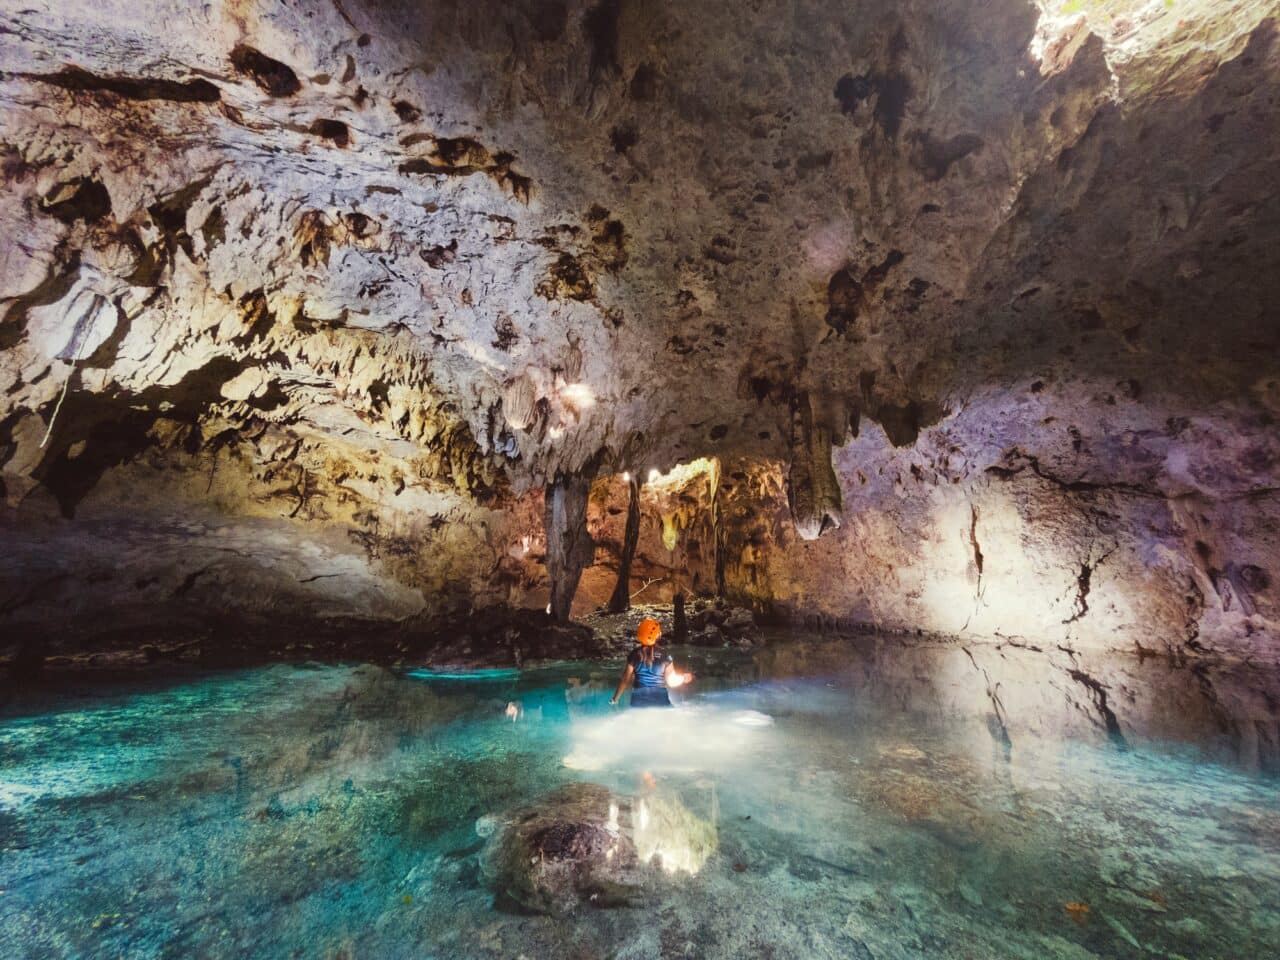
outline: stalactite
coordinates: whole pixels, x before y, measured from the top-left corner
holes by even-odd
[[[608,605],[608,610],[613,613],[622,612],[630,608],[630,590],[631,568],[639,537],[640,523],[640,480],[633,476],[629,481],[629,503],[616,585]]]
[[[551,583],[551,612],[556,621],[565,622],[569,620],[572,603],[583,570],[593,560],[594,544],[586,527],[586,510],[594,467],[569,474],[557,474],[553,483],[547,488],[544,515],[547,546],[547,565]]]
[[[681,517],[679,513],[674,512],[661,515],[662,527],[662,542],[667,551],[674,551],[679,542],[679,538],[681,526]]]
[[[842,500],[840,487],[832,465],[832,430],[815,413],[811,396],[806,393],[800,395],[793,410],[791,460],[787,486],[789,506],[797,533],[803,540],[814,540],[829,528],[841,526],[842,517]]]
[[[728,554],[722,504],[720,498],[719,483],[713,489],[711,504],[713,535],[716,595],[724,598],[726,591],[726,567]]]

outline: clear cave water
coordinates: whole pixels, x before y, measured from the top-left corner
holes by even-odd
[[[607,704],[615,675],[611,664],[568,663],[519,673],[426,676],[362,665],[277,665],[238,671],[71,683],[21,695],[0,713],[0,939],[5,957],[814,958],[1258,958],[1276,956],[1280,938],[1280,786],[1274,773],[1237,764],[1208,740],[1070,733],[1007,731],[992,716],[946,709],[924,660],[879,677],[887,659],[795,642],[758,651],[675,651],[699,676],[671,711],[633,711]],[[537,916],[496,901],[478,868],[485,824],[571,780],[599,783],[624,796],[662,792],[714,827],[716,849],[690,869],[673,872],[645,904]]]

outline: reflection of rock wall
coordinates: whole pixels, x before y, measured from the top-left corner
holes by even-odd
[[[875,718],[903,711],[943,722],[948,731],[962,731],[967,721],[978,753],[1079,739],[1124,743],[1151,740],[1196,745],[1218,759],[1252,770],[1280,771],[1280,675],[1265,669],[1200,665],[1188,670],[1162,657],[1147,658],[980,643],[891,642],[865,637],[833,639],[822,643],[770,645],[752,654],[760,677],[773,680],[791,677],[801,681],[836,675],[853,687],[853,701]]]

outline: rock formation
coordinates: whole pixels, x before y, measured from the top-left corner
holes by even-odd
[[[566,913],[581,907],[643,906],[666,875],[697,873],[717,847],[717,828],[688,810],[677,796],[655,793],[637,797],[619,796],[596,784],[574,783],[500,818],[488,818],[479,829],[490,834],[481,856],[483,874],[500,901],[534,912]]]
[[[550,611],[557,621],[568,621],[582,571],[594,557],[594,545],[586,526],[586,508],[592,478],[581,473],[558,475],[546,492],[544,525],[547,543],[547,568],[551,583]]]
[[[787,487],[791,517],[797,534],[804,540],[816,540],[826,529],[839,527],[842,519],[841,490],[832,465],[833,432],[814,411],[812,399],[806,394],[799,398],[793,415],[791,456]]]
[[[618,563],[617,579],[608,604],[608,610],[612,613],[621,613],[630,607],[631,572],[639,536],[640,522],[640,480],[628,475],[627,479],[628,489],[626,520]]]
[[[1036,644],[1276,661],[1280,656],[1280,319],[1280,50],[1276,0],[908,0],[767,5],[609,0],[254,2],[0,3],[0,266],[0,626],[33,651],[250,632],[268,639],[286,623],[407,630],[466,619],[481,611],[551,607],[562,618],[609,602],[620,570],[641,601],[720,593],[776,616]],[[631,554],[625,472],[672,479],[643,486]]]

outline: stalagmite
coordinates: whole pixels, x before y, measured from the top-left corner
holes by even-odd
[[[546,492],[544,519],[547,545],[547,565],[551,583],[551,613],[557,621],[568,622],[572,603],[583,570],[593,560],[594,544],[586,527],[586,510],[593,470],[584,470],[567,474],[558,474]]]
[[[840,527],[842,519],[841,490],[832,465],[832,431],[815,413],[811,397],[807,393],[800,396],[793,410],[791,448],[792,457],[787,486],[789,506],[796,530],[803,540],[815,540],[828,529]]]
[[[630,589],[631,567],[639,537],[640,519],[640,480],[634,476],[628,480],[629,492],[629,502],[623,542],[619,563],[617,581],[608,605],[609,611],[614,613],[626,611],[630,605]]]

